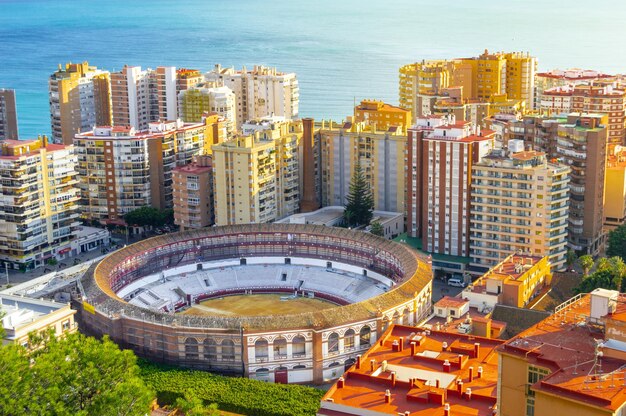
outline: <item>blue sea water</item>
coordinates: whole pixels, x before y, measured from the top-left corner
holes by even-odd
[[[238,67],[259,64],[277,66],[279,70],[297,73],[301,86],[300,115],[340,120],[350,113],[355,100],[374,97],[397,103],[397,70],[403,64],[424,59],[474,56],[485,50],[525,50],[539,57],[540,69],[575,67],[593,68],[611,73],[626,72],[626,4],[623,0],[569,1],[541,0],[290,0],[192,0],[188,1],[138,0],[0,0],[0,87],[16,89],[21,139],[50,131],[46,80],[59,63],[85,61],[107,70],[118,70],[125,64],[146,66],[171,65],[209,70],[217,63]]]

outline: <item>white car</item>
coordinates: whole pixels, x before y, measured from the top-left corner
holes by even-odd
[[[460,287],[464,288],[465,286],[465,285],[464,281],[458,278],[452,278],[448,279],[447,283],[449,286]]]

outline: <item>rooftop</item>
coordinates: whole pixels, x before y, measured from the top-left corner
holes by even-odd
[[[66,307],[69,308],[68,304],[42,300],[34,299],[18,296],[4,294],[0,294],[0,309],[6,314],[2,319],[2,324],[7,333],[7,338],[11,339],[15,331],[36,321],[40,318],[44,316]]]
[[[605,297],[602,290],[591,294],[578,295],[555,309],[555,314],[532,326],[497,349],[503,354],[523,357],[531,364],[549,369],[551,373],[542,380],[531,386],[532,390],[556,394],[564,398],[614,411],[626,403],[626,361],[623,359],[626,345],[623,341],[607,338],[602,321],[611,320],[622,320],[626,315],[626,295],[611,291],[617,304],[615,311],[602,314],[602,319],[594,318],[599,303],[591,303],[594,296]]]
[[[507,283],[520,283],[523,281],[522,277],[525,277],[527,271],[539,263],[542,259],[542,257],[522,255],[510,255],[497,265],[495,266],[482,276],[483,279],[489,279],[500,280]]]
[[[495,349],[502,341],[467,335],[421,329],[407,326],[393,325],[382,335],[381,339],[350,368],[338,382],[324,395],[318,415],[362,415],[364,410],[395,415],[408,412],[412,415],[444,415],[444,406],[449,405],[450,415],[492,415],[496,401],[498,359]],[[389,400],[384,399],[388,390]]]

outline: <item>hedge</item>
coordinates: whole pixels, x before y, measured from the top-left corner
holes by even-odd
[[[160,404],[172,404],[188,390],[192,391],[195,396],[203,400],[205,404],[216,403],[221,410],[247,415],[262,416],[268,416],[315,415],[320,406],[320,401],[324,392],[315,388],[297,385],[287,385],[268,383],[246,378],[227,377],[196,370],[187,370],[159,365],[141,361],[140,366],[142,379],[155,390]]]

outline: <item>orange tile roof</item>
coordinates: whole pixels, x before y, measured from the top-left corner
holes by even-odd
[[[435,307],[461,307],[468,303],[469,301],[470,300],[465,300],[461,298],[445,296],[444,297],[435,303]]]
[[[531,364],[550,369],[551,373],[531,387],[535,391],[543,391],[576,401],[615,411],[626,402],[626,389],[625,385],[626,369],[626,361],[613,358],[603,357],[596,361],[596,347],[604,338],[604,331],[597,326],[587,323],[591,308],[590,304],[591,296],[585,295],[558,312],[524,331],[498,348],[500,353],[524,358]],[[626,294],[621,294],[617,313],[621,318],[626,312]],[[595,376],[597,371],[601,371],[602,377]],[[595,364],[601,361],[601,370]]]
[[[498,359],[494,349],[504,341],[466,335],[427,330],[407,326],[393,325],[384,333],[379,341],[366,353],[344,374],[343,379],[334,385],[323,397],[319,415],[362,415],[362,409],[393,415],[407,412],[411,415],[444,415],[444,403],[450,405],[450,415],[462,415],[491,416],[496,402]],[[391,399],[386,403],[385,396],[388,389]],[[384,361],[388,371],[383,371]]]

